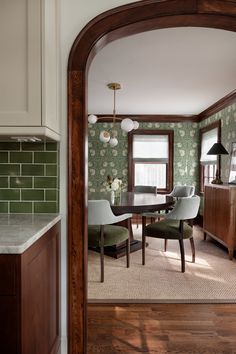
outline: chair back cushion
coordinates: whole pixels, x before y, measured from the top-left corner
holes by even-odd
[[[195,191],[195,187],[193,186],[186,185],[184,186],[175,186],[173,190],[169,195],[177,198],[184,197],[192,197],[194,195]]]
[[[118,223],[132,217],[132,214],[127,213],[119,215],[114,215],[111,208],[110,204],[108,200],[88,200],[88,225],[102,225]]]
[[[112,211],[108,200],[89,200],[88,203],[88,225],[100,225],[111,224],[115,222],[115,216]]]
[[[134,192],[137,193],[155,193],[156,195],[157,191],[157,187],[155,186],[147,186],[141,185],[137,185],[135,186],[134,187]]]
[[[168,219],[181,220],[185,220],[192,219],[196,217],[199,209],[200,203],[200,197],[196,195],[192,196],[194,197],[185,197],[178,199],[172,211],[167,214],[166,214],[165,218]]]

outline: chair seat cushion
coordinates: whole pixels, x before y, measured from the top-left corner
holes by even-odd
[[[112,246],[120,243],[128,239],[129,237],[129,232],[127,228],[121,226],[109,225],[105,225],[104,228],[104,246]],[[101,245],[99,244],[100,238],[100,226],[98,225],[89,225],[88,228],[88,246],[91,247],[98,247]]]
[[[162,220],[162,221],[150,224],[145,227],[145,235],[157,238],[168,239],[180,239],[181,237],[181,233],[179,229],[179,221],[177,220],[166,219]],[[186,239],[191,237],[192,235],[192,227],[187,224],[184,221],[184,233],[183,238]]]

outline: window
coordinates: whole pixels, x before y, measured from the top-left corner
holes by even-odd
[[[130,132],[129,137],[129,190],[132,190],[135,185],[157,186],[158,192],[167,193],[172,190],[173,160],[173,131],[141,130]]]
[[[200,130],[200,144],[201,148],[200,155],[200,191],[204,193],[204,188],[205,184],[211,183],[211,181],[215,178],[217,166],[217,155],[207,155],[208,150],[209,151],[213,144],[220,140],[220,121],[218,121]]]

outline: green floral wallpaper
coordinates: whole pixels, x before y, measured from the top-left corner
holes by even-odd
[[[89,125],[89,161],[88,165],[89,183],[89,192],[105,191],[105,187],[104,182],[108,174],[122,178],[127,185],[128,166],[127,149],[128,145],[127,140],[127,133],[121,131],[119,123],[116,123],[115,128],[119,143],[114,149],[99,141],[99,135],[102,130],[111,128],[111,123],[98,123],[94,125]],[[170,129],[174,131],[174,184],[192,184],[197,186],[198,176],[198,148],[199,132],[198,123],[193,123],[188,122],[184,123],[140,123],[140,129]]]
[[[232,142],[236,142],[236,103],[235,103],[199,123],[140,123],[140,129],[173,129],[174,133],[174,184],[190,184],[196,186],[196,191],[198,191],[198,185],[199,179],[198,172],[198,161],[199,129],[210,124],[216,120],[221,119],[222,125],[222,143],[230,154]],[[120,123],[115,124],[115,129],[119,142],[118,146],[114,148],[107,146],[99,141],[100,130],[112,128],[110,123],[98,123],[94,125],[89,125],[89,161],[88,165],[89,185],[89,192],[104,191],[105,187],[104,182],[108,174],[122,178],[127,185],[128,166],[127,151],[127,134],[120,129]],[[224,182],[228,182],[230,159],[230,155],[226,156],[222,156],[222,178]]]

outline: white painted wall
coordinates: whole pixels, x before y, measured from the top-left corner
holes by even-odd
[[[62,242],[61,253],[62,265],[61,270],[62,274],[61,291],[62,306],[61,310],[62,320],[62,334],[63,340],[65,343],[67,330],[66,317],[66,310],[67,276],[66,261],[67,253],[66,249],[67,211],[67,196],[66,192],[67,188],[67,67],[70,50],[76,37],[85,25],[92,19],[99,14],[109,9],[132,2],[125,0],[59,0],[60,46],[60,71],[59,75],[60,93],[60,105],[59,109],[61,122],[60,167],[60,189],[61,193],[60,200],[60,211],[63,216],[62,223]],[[66,347],[64,342],[62,354],[66,354]]]

